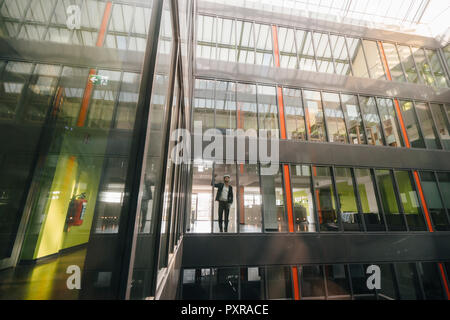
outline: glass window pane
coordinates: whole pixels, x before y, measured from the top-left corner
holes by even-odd
[[[294,216],[295,230],[298,232],[312,232],[316,231],[316,224],[314,208],[314,203],[311,186],[311,170],[309,166],[299,165],[291,165],[291,171],[290,169],[291,178],[292,192]]]
[[[256,85],[241,83],[237,83],[237,129],[243,129],[246,131],[252,128],[249,132],[251,136],[257,137],[258,124],[257,117],[256,90]]]
[[[212,59],[216,59],[217,49],[216,51],[217,39],[217,19],[214,17],[199,15],[197,17],[197,45],[196,54],[198,58]]]
[[[378,296],[380,300],[397,300],[398,296],[396,283],[395,276],[392,264],[379,264],[380,269],[381,273],[381,289],[377,290]]]
[[[420,289],[416,271],[415,264],[411,263],[396,263],[396,272],[399,289],[400,297],[401,300],[419,300],[423,299]]]
[[[213,231],[215,233],[223,231],[232,233],[237,232],[237,209],[238,207],[236,197],[237,183],[236,168],[236,164],[214,164],[214,182],[215,186],[214,191],[214,212]],[[233,194],[233,201],[228,207],[228,209],[217,201],[217,194],[219,186],[224,183],[224,175],[230,175],[229,184],[232,188]],[[220,210],[221,215],[218,214]]]
[[[378,203],[376,197],[376,187],[375,187],[372,175],[369,169],[362,169],[356,168],[355,173],[356,180],[358,187],[358,191],[366,227],[367,231],[384,231],[385,229],[383,216],[381,214],[379,210]]]
[[[450,173],[446,172],[438,172],[437,174],[440,188],[442,195],[442,196],[444,200],[445,208],[447,208],[447,212],[450,213]]]
[[[272,47],[272,31],[270,25],[263,25],[255,23],[256,55],[256,64],[267,66],[273,66],[274,63]]]
[[[365,144],[365,136],[362,121],[361,115],[357,98],[357,96],[344,94],[341,94],[341,98],[343,111],[347,122],[350,141],[351,144]]]
[[[395,147],[399,147],[403,146],[403,142],[401,136],[400,128],[397,121],[397,118],[392,99],[377,98],[379,112],[383,126],[384,130],[384,134],[386,142],[386,145]]]
[[[347,143],[347,134],[345,122],[343,113],[341,107],[340,101],[339,94],[322,92],[323,106],[326,118],[327,123],[327,127],[329,142]]]
[[[336,264],[332,265],[325,265],[324,269],[326,281],[327,286],[328,298],[335,296],[350,296],[351,293],[349,285],[349,280],[347,272],[345,265],[341,264]]]
[[[381,125],[380,120],[377,109],[375,99],[374,97],[369,97],[361,96],[360,99],[361,107],[361,111],[363,115],[363,118],[365,122],[367,138],[368,140],[368,144],[375,145],[384,145],[383,140],[381,129]]]
[[[211,300],[239,300],[239,287],[238,283],[239,279],[239,268],[212,268],[212,279],[211,277],[212,285],[212,291]]]
[[[408,46],[404,46],[400,45],[396,48],[398,48],[399,55],[404,67],[406,75],[408,82],[413,83],[420,83],[420,82],[414,61],[411,51],[410,47]]]
[[[433,115],[437,128],[436,128],[440,136],[443,147],[447,150],[450,150],[450,137],[449,130],[450,126],[447,121],[446,116],[443,105],[436,104],[434,103],[430,103],[431,111]]]
[[[367,286],[367,282],[368,274],[366,274],[366,266],[361,264],[350,264],[349,266],[351,283],[352,285],[353,295],[356,300],[367,299],[376,299],[375,295],[375,291],[369,290]]]
[[[266,273],[267,277],[267,299],[272,300],[285,300],[293,298],[292,288],[292,284],[291,267],[283,266],[276,266],[272,267],[267,267]]]
[[[305,117],[301,93],[301,90],[297,89],[283,88],[283,97],[284,111],[286,119],[286,124],[287,138],[294,140],[306,140]]]
[[[288,221],[284,203],[285,193],[282,176],[282,168],[281,166],[277,173],[273,175],[261,175],[261,183],[264,217],[264,230],[267,232],[288,232]]]
[[[415,47],[412,47],[412,50],[417,67],[422,78],[424,83],[427,85],[435,86],[435,82],[432,74],[430,65],[429,65],[425,55],[424,49]]]
[[[236,85],[234,82],[222,81],[216,81],[215,102],[215,128],[220,129],[224,135],[227,129],[235,129],[236,127],[237,116],[236,105]]]
[[[314,48],[312,42],[312,37],[311,32],[300,30],[296,30],[296,37],[297,53],[299,57],[299,69],[307,71],[317,71],[314,55]]]
[[[279,27],[278,30],[278,36],[280,60],[280,68],[289,68],[294,69],[298,68],[298,58],[296,50],[295,41],[295,36],[294,29]]]
[[[431,65],[431,68],[434,74],[437,84],[438,87],[444,88],[448,86],[447,83],[443,66],[442,66],[436,50],[426,49],[425,49],[428,59]]]
[[[184,269],[183,272],[183,288],[182,288],[184,300],[210,300],[210,289],[211,275],[211,271],[208,267],[208,269]]]
[[[405,223],[403,219],[403,216],[400,212],[398,205],[394,186],[392,178],[389,170],[375,170],[375,173],[382,203],[387,224],[389,230],[394,231],[402,231],[406,230]]]
[[[340,205],[341,218],[344,229],[344,231],[363,231],[363,226],[357,205],[351,169],[342,167],[335,167],[335,179],[338,197]]]
[[[325,286],[324,281],[323,266],[317,265],[305,266],[307,265],[299,267],[300,279],[301,283],[300,287],[301,293],[301,298],[320,298],[325,299]]]
[[[269,86],[258,85],[257,87],[258,97],[257,95],[258,109],[258,130],[266,129],[264,130],[270,130],[267,134],[267,138],[279,138],[278,121],[278,115],[277,98],[276,91],[275,87]],[[260,134],[263,133],[259,131]]]
[[[196,79],[195,82],[194,96],[194,100],[193,123],[194,130],[200,130],[200,127],[202,133],[209,129],[214,128],[214,96],[215,80],[210,80]]]
[[[423,139],[422,134],[419,128],[415,112],[413,103],[410,101],[399,101],[402,113],[403,120],[405,125],[411,147],[418,148],[425,148],[425,144]]]
[[[328,38],[328,34],[314,32],[313,35],[314,46],[316,54],[317,64],[318,68],[318,72],[334,73],[334,67],[329,40]]]
[[[400,198],[402,203],[407,222],[410,230],[417,231],[426,231],[426,228],[423,214],[419,203],[419,199],[416,191],[414,185],[410,171],[400,170],[395,170],[395,175],[397,180],[399,191]]]
[[[386,79],[384,69],[379,53],[378,47],[376,42],[374,41],[367,40],[363,40],[363,43],[368,65],[371,77],[375,79]]]
[[[254,32],[253,23],[249,22],[237,21],[237,61],[242,63],[255,64],[255,49]]]
[[[428,148],[435,149],[441,149],[440,141],[437,135],[431,113],[428,104],[420,102],[415,103],[417,113],[420,123],[425,141]]]
[[[447,300],[441,283],[441,274],[439,273],[437,264],[434,262],[419,262],[417,265],[418,274],[422,281],[424,291],[426,300]]]
[[[240,218],[239,225],[241,233],[261,232],[262,218],[262,199],[260,185],[260,179],[258,165],[250,164],[238,164],[239,184],[239,210]]]
[[[383,47],[386,58],[390,71],[391,76],[393,81],[403,82],[407,82],[401,66],[400,59],[397,52],[396,45],[391,43],[383,43]]]
[[[333,56],[335,61],[336,69],[336,73],[342,75],[352,75],[349,61],[349,57],[346,44],[345,42],[345,38],[342,36],[330,35],[330,39]]]
[[[193,171],[191,199],[191,209],[186,220],[187,232],[194,233],[211,233],[211,217],[213,201],[212,194],[212,185],[211,187],[213,165],[212,161],[207,161],[197,160],[193,167]]]
[[[324,121],[324,117],[322,108],[322,104],[320,92],[312,91],[307,91],[303,91],[305,103],[305,108],[307,127],[310,137],[310,141],[318,141],[325,142],[326,140]]]
[[[140,78],[140,74],[132,73],[125,72],[123,76],[122,81],[121,90],[119,98],[119,103],[117,109],[117,115],[115,121],[115,127],[119,129],[126,129],[130,130],[133,128],[135,119],[136,107],[138,101],[139,93]]]
[[[338,231],[340,228],[338,222],[335,197],[334,190],[332,183],[330,167],[317,167],[313,166],[313,171],[314,183],[316,195],[316,200],[317,208],[321,231]]]
[[[249,267],[247,268],[241,268],[240,271],[241,281],[240,279],[241,296],[241,300],[264,300],[265,298],[264,291],[265,293],[264,268],[260,267]]]
[[[421,185],[423,190],[425,199],[426,199],[427,207],[433,221],[436,230],[443,231],[450,230],[450,225],[447,216],[445,208],[440,195],[435,177],[433,172],[421,171],[420,174],[421,181]]]
[[[217,55],[218,60],[233,62],[237,62],[236,55],[236,25],[234,20],[229,19],[217,18],[217,33],[218,31],[217,40],[218,44]]]
[[[362,47],[362,43],[360,39],[347,37],[347,42],[351,63],[352,61],[353,76],[358,77],[369,78],[369,74],[367,69],[367,65],[364,57],[364,53]]]

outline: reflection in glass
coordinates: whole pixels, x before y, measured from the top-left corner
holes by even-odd
[[[291,268],[287,266],[271,266],[266,268],[267,284],[267,299],[272,300],[285,300],[293,298],[292,285]]]
[[[240,276],[241,280],[240,284],[241,292],[241,300],[261,300],[265,299],[265,285],[264,268],[260,267],[250,267],[246,268],[240,268]]]
[[[388,228],[388,230],[395,231],[405,231],[406,229],[405,222],[399,208],[398,204],[395,190],[394,185],[391,174],[389,170],[375,170],[376,179],[380,193],[381,200]]]
[[[441,192],[445,207],[447,209],[447,213],[450,214],[450,173],[446,172],[438,172],[437,175]]]
[[[410,172],[405,170],[396,170],[394,171],[397,182],[399,190],[399,194],[405,215],[408,225],[410,230],[415,231],[426,231],[425,223],[421,208],[419,203],[419,199],[417,193],[415,189],[413,180]]]
[[[393,81],[403,82],[407,82],[404,74],[403,73],[401,62],[397,52],[396,45],[391,43],[387,43],[385,42],[382,44],[384,52],[390,72]]]
[[[431,69],[431,67],[428,62],[425,55],[424,49],[415,47],[412,47],[413,56],[417,66],[419,73],[420,74],[422,78],[424,83],[427,85],[435,86],[435,82]]]
[[[239,186],[238,194],[239,200],[240,233],[247,233],[262,232],[261,228],[262,224],[262,199],[260,185],[260,179],[258,165],[250,164],[238,164]]]
[[[257,88],[258,97],[257,95],[258,109],[258,129],[260,130],[264,129],[269,131],[264,138],[279,138],[278,122],[278,115],[277,98],[276,91],[275,87],[269,86],[258,85]]]
[[[207,268],[208,269],[184,269],[183,274],[182,291],[183,299],[188,300],[209,300],[210,298],[211,269]]]
[[[311,32],[307,31],[300,30],[296,30],[295,33],[296,39],[297,53],[299,57],[299,69],[307,71],[317,71],[316,63],[314,56],[314,48],[312,43],[312,39]]]
[[[323,267],[320,265],[313,265],[309,266],[305,265],[298,268],[300,276],[300,283],[301,297],[306,298],[320,298],[324,299],[326,295],[325,292],[324,276],[323,271]]]
[[[222,81],[216,81],[215,98],[215,128],[220,129],[224,135],[227,129],[235,129],[237,120],[236,101],[236,85],[234,82]]]
[[[335,62],[336,69],[336,73],[342,75],[353,75],[350,67],[349,57],[346,44],[345,42],[345,38],[342,36],[330,35],[330,39],[331,47],[333,55]]]
[[[438,265],[434,262],[419,262],[417,265],[418,274],[422,281],[423,288],[426,300],[447,300],[445,295],[444,290],[441,284],[441,276],[438,270]]]
[[[256,57],[255,55],[256,64],[261,65],[268,66],[272,66],[274,63],[272,45],[272,31],[270,25],[263,25],[256,23],[254,24],[255,28],[256,50]]]
[[[356,77],[360,77],[369,78],[369,75],[366,62],[364,56],[364,52],[362,46],[361,40],[356,38],[347,37],[347,42],[350,58],[352,64],[353,74]]]
[[[399,45],[397,46],[399,55],[405,71],[406,75],[406,77],[409,83],[420,83],[420,82],[413,57],[409,46],[405,46]]]
[[[193,126],[195,131],[197,127],[199,131],[201,125],[201,133],[203,133],[209,129],[214,128],[214,109],[215,105],[214,103],[215,81],[213,80],[196,79],[195,82],[194,94],[193,113]]]
[[[334,67],[329,40],[327,35],[329,34],[313,32],[313,41],[316,54],[318,72],[334,73]]]
[[[236,168],[236,164],[214,164],[214,175],[215,177],[213,182],[214,184],[223,183],[223,178],[225,174],[230,175],[230,179],[229,184],[233,189],[233,202],[229,208],[229,215],[227,220],[225,211],[222,218],[224,229],[227,232],[232,233],[237,232],[237,210],[238,206],[236,198],[237,183]],[[214,189],[214,211],[213,232],[216,233],[220,232],[219,223],[219,217],[218,213],[219,207],[219,202],[215,200],[217,195],[218,189],[216,186]]]
[[[377,44],[377,42],[368,40],[363,40],[364,49],[371,78],[377,79],[381,79],[385,80],[386,79],[383,65],[380,56]]]
[[[437,132],[438,132],[444,149],[449,150],[450,150],[450,135],[449,133],[450,125],[447,120],[443,105],[441,105],[434,103],[430,103],[430,105],[431,111],[435,121],[436,127]]]
[[[283,97],[284,111],[286,119],[286,124],[287,138],[294,140],[306,140],[305,117],[301,93],[301,90],[297,89],[283,88]]]
[[[197,46],[196,53],[197,57],[201,58],[210,59],[216,59],[216,55],[217,53],[216,49],[217,37],[217,19],[214,17],[199,15],[197,17]]]
[[[237,21],[237,61],[242,63],[255,64],[255,49],[254,32],[253,23],[241,21]]]
[[[325,265],[324,270],[326,281],[327,288],[328,298],[333,297],[345,298],[344,296],[350,296],[351,294],[349,283],[348,273],[345,267],[345,265],[341,264],[336,264],[332,265]]]
[[[316,200],[317,208],[321,231],[338,231],[340,228],[338,222],[336,207],[335,195],[332,183],[330,167],[317,167],[313,166],[313,178],[316,195]]]
[[[301,165],[291,165],[290,169],[292,190],[294,220],[296,232],[316,232],[316,222],[314,210],[314,203],[311,186],[311,170],[309,166]]]
[[[436,50],[429,49],[425,49],[426,54],[436,81],[438,87],[444,88],[448,86],[443,67],[441,63]]]
[[[386,145],[395,147],[399,147],[403,146],[401,135],[400,128],[397,121],[397,118],[392,99],[377,98],[378,108],[381,119],[383,126],[385,139],[386,141]]]
[[[217,53],[217,59],[223,61],[236,62],[236,24],[234,20],[221,18],[217,18],[217,40],[218,44]]]
[[[191,205],[190,212],[187,212],[186,222],[187,232],[194,233],[211,233],[211,215],[213,202],[211,180],[212,182],[212,171],[213,165],[211,161],[204,161],[198,160],[193,166],[192,188],[191,197]]]
[[[256,92],[256,85],[250,84],[241,83],[237,83],[237,128],[246,130],[251,129],[251,135],[255,137],[257,136],[258,124],[257,115]]]
[[[408,137],[411,147],[418,148],[425,148],[425,143],[423,139],[422,134],[419,128],[418,123],[414,109],[413,101],[399,101],[402,114]]]
[[[289,28],[279,27],[278,30],[278,36],[280,60],[280,68],[287,68],[294,69],[298,68],[298,58],[295,45],[295,38],[294,29]]]
[[[381,300],[394,300],[398,299],[398,292],[395,278],[396,279],[392,264],[377,264],[380,268],[381,274],[381,289],[377,290],[378,298]]]
[[[436,132],[432,116],[429,107],[427,103],[420,102],[416,102],[415,105],[418,118],[419,119],[423,135],[427,148],[436,149],[442,149],[437,132]]]
[[[343,111],[347,122],[350,142],[352,144],[366,144],[365,137],[361,115],[357,97],[353,95],[341,94],[341,99]]]
[[[385,229],[383,216],[381,214],[378,206],[378,202],[376,196],[376,187],[375,187],[372,175],[369,169],[355,168],[355,176],[358,188],[359,197],[367,231],[384,231]]]
[[[350,276],[353,294],[353,298],[356,300],[374,300],[376,299],[374,290],[368,289],[367,284],[367,276],[366,272],[367,266],[360,264],[350,264],[349,266]]]
[[[420,173],[421,183],[427,205],[428,210],[430,214],[435,227],[439,231],[443,231],[450,230],[450,226],[449,222],[443,202],[441,198],[436,180],[433,172],[421,171]]]
[[[339,94],[323,92],[322,94],[323,106],[326,118],[329,143],[330,142],[347,143],[347,134],[346,127],[344,119],[344,115],[342,111],[340,101]]]
[[[360,98],[361,110],[365,124],[368,144],[373,145],[384,145],[381,127],[381,124],[376,105],[375,98],[373,97],[369,97],[361,96]]]
[[[239,300],[239,268],[212,268],[212,279],[211,277],[212,285],[212,289],[211,300]],[[191,297],[186,297],[187,300]]]
[[[323,114],[321,96],[320,92],[312,91],[307,91],[303,91],[305,104],[306,122],[309,135],[311,141],[318,141],[325,142],[326,140],[324,120],[324,116]]]
[[[337,191],[337,195],[339,200],[340,208],[340,213],[344,231],[363,231],[363,226],[360,213],[357,206],[357,202],[356,198],[351,169],[342,167],[335,167],[335,179]]]

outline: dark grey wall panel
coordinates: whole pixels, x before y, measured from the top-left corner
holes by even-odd
[[[322,234],[299,234],[219,235],[185,235],[184,239],[183,262],[183,268],[214,266],[267,265],[283,265],[333,263],[378,262],[401,261],[444,261],[450,259],[450,233],[440,233],[354,234]]]

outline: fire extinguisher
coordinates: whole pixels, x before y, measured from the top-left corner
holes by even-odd
[[[86,211],[87,203],[86,195],[87,194],[83,193],[81,194],[73,197],[70,202],[66,218],[66,226],[65,231],[69,231],[71,226],[78,226],[82,225],[84,217]]]

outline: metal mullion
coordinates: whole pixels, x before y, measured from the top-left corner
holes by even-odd
[[[24,11],[24,15],[23,15],[18,23],[19,25],[17,31],[17,33],[14,38],[18,38],[20,34],[25,23],[26,17],[31,7],[32,1],[30,0],[26,6]]]
[[[254,64],[256,64],[256,36],[255,23],[256,22],[252,21],[252,25],[253,43],[254,59],[253,65]]]
[[[416,121],[419,131],[419,135],[423,140],[425,147],[425,149],[429,149],[433,150],[428,146],[424,133],[424,132],[422,128],[421,122],[417,112],[415,100],[410,100],[412,103],[413,116]],[[430,111],[431,113],[431,110]]]
[[[439,132],[437,127],[435,118],[432,111],[430,102],[425,102],[428,108],[428,110],[430,114],[432,122],[432,128],[434,133],[437,138],[439,143],[440,149],[444,150],[445,149],[443,144],[442,141],[441,136]],[[443,119],[444,121],[445,123],[445,119]],[[439,103],[438,105],[440,106]]]
[[[372,183],[374,186],[375,197],[377,202],[378,208],[383,218],[383,222],[385,231],[386,232],[390,231],[389,227],[384,210],[383,202],[384,200],[381,195],[381,194],[378,183],[376,173],[376,169],[370,168],[368,168],[371,177]]]
[[[398,48],[398,43],[397,42],[393,43],[394,47],[395,47],[396,53],[399,59],[400,64],[403,74],[405,81],[405,83],[409,83],[409,81],[403,62],[403,60],[399,53]]]
[[[316,52],[315,48],[314,39],[314,32],[312,31],[305,31],[305,41],[306,43],[307,37],[308,32],[311,36],[311,44],[313,51],[314,55],[314,59],[316,67],[316,72],[319,72],[319,68],[318,65]]]
[[[422,190],[423,188],[423,183],[422,183],[419,171],[415,170],[414,170],[412,174],[409,170],[408,172],[410,176],[410,180],[412,178],[414,190],[415,191],[418,198],[418,202],[420,207],[423,219],[426,229],[428,229],[427,224],[427,219],[424,206],[428,209],[428,213],[430,220],[431,225],[433,230],[437,230],[433,219],[430,214],[429,210],[429,206],[425,197],[425,195],[423,195],[424,202],[423,204],[421,200],[420,202],[419,189],[419,184]],[[418,172],[417,173],[417,177],[418,181],[417,182],[415,178],[414,180],[414,171]],[[427,231],[431,231],[432,230],[427,230]]]
[[[326,141],[324,142],[330,142],[327,122],[327,118],[324,105],[323,100],[322,90],[320,90],[316,91],[320,93],[321,103],[323,117],[324,121],[325,137]]]
[[[296,69],[300,69],[300,59],[298,49],[298,44],[296,28],[292,28],[294,35],[294,41],[295,51],[297,58],[297,62]]]
[[[261,192],[262,191],[261,174],[261,163],[257,164],[258,170],[259,186],[261,195],[261,233],[266,233],[265,228],[265,221],[264,216],[265,212],[264,205],[264,196],[265,198],[264,192]]]
[[[342,218],[342,214],[340,200],[338,195],[338,191],[336,181],[336,172],[335,165],[331,166],[331,178],[332,186],[334,193],[334,197],[335,199],[338,223],[340,230],[339,230],[341,233],[345,231],[343,225]]]
[[[388,80],[387,75],[388,71],[389,73],[390,71],[387,59],[386,57],[386,66],[387,70],[386,71],[383,62],[383,58],[381,57],[385,56],[385,55],[381,53],[380,46],[380,42],[382,46],[382,42],[380,40],[376,40],[375,42],[377,49],[378,55],[378,59],[381,64],[384,74],[384,79],[382,80]],[[384,46],[383,49],[384,51]]]
[[[361,203],[361,197],[360,199],[359,189],[354,168],[350,168],[351,173],[352,177],[352,181],[354,186],[354,191],[357,203],[357,207],[359,212],[360,217],[362,221],[363,230],[360,230],[366,232],[367,232],[367,228],[365,222],[365,218]]]
[[[328,265],[321,264],[322,270],[323,271],[322,274],[324,283],[325,295],[325,300],[328,300],[328,293],[327,276],[327,270],[326,266]]]
[[[346,130],[347,138],[346,136],[346,141],[348,144],[352,144],[350,142],[350,136],[349,127],[346,115],[344,111],[341,96],[341,92],[339,92],[338,94],[337,92],[339,99],[340,109],[342,113],[344,120],[344,122]]]
[[[334,69],[334,73],[337,74],[337,70],[336,61],[334,56],[334,52],[333,48],[331,44],[331,39],[330,39],[331,37],[329,31],[326,35],[328,39],[328,43],[330,47],[330,52],[331,56]]]
[[[426,300],[426,296],[424,286],[422,280],[422,278],[419,273],[419,263],[421,262],[412,262],[414,263],[410,263],[414,266],[414,270],[417,282],[418,282],[420,290],[422,295],[422,299],[425,300]],[[423,267],[421,264],[420,267],[422,270],[423,272]],[[439,278],[442,278],[440,275]]]
[[[438,177],[437,172],[433,171],[432,173],[435,180],[439,195],[444,209],[447,217],[447,222],[450,227],[450,212],[448,208],[446,207],[443,194],[441,190],[440,183]],[[420,177],[420,174],[419,175]]]
[[[375,102],[375,106],[377,113],[377,114],[379,118],[381,130],[381,134],[384,146],[387,146],[387,142],[386,138],[385,133],[383,122],[383,120],[380,113],[378,103],[378,97],[376,96],[374,97],[373,97]]]
[[[52,18],[54,15],[56,11],[56,6],[57,8],[58,1],[55,1],[55,3],[49,16],[49,18],[46,24],[46,28],[43,34],[42,40],[46,41],[45,40],[49,31],[49,30],[51,23]],[[0,7],[1,9],[1,5],[0,3]],[[42,2],[41,3],[42,5]]]
[[[28,96],[28,91],[31,84],[32,79],[36,70],[38,63],[32,63],[32,66],[30,72],[26,77],[25,81],[23,83],[23,87],[21,91],[20,95],[15,107],[14,120],[15,123],[25,119],[22,119],[23,113],[25,108],[24,104]]]
[[[132,12],[133,20],[130,24],[130,27],[127,33],[126,46],[127,50],[129,50],[131,40],[131,36],[133,32],[133,29],[135,25],[135,20],[134,20],[136,15],[137,7],[135,4],[132,9],[133,10]],[[125,23],[125,18],[124,21]]]
[[[354,300],[354,297],[353,286],[351,273],[350,266],[349,264],[344,264],[344,268],[346,273],[347,273],[349,285],[350,291],[350,296],[351,300]]]
[[[237,19],[233,19],[232,21],[233,21],[235,28],[234,26],[235,40],[235,45],[234,43],[235,51],[235,60],[237,64],[239,60],[238,53],[238,39],[237,28],[238,22],[237,24]]]
[[[366,122],[365,124],[364,114],[361,107],[361,102],[360,95],[358,94],[356,94],[357,101],[358,103],[358,107],[360,115],[362,127],[364,132],[364,144],[369,145],[369,141],[367,135]]]
[[[118,111],[118,109],[120,102],[120,95],[122,90],[123,84],[123,80],[125,72],[123,70],[121,73],[120,71],[119,84],[117,90],[116,96],[115,97],[115,101],[114,105],[112,118],[111,120],[110,129],[112,129],[116,127],[116,123]]]
[[[369,65],[367,58],[367,56],[365,52],[365,48],[364,46],[363,39],[361,38],[355,38],[358,39],[361,45],[361,50],[362,48],[363,55],[366,65],[368,73],[368,77],[372,79],[373,79]]]
[[[308,165],[310,173],[310,189],[312,193],[313,199],[313,205],[315,221],[316,232],[320,233],[321,231],[321,227],[318,210],[319,211],[318,201],[316,193],[315,184],[315,180],[313,172],[313,168],[317,167],[313,165]],[[303,172],[303,167],[302,169],[302,174]]]
[[[388,265],[390,268],[393,275],[394,289],[397,295],[399,301],[400,299],[401,301],[401,295],[399,281],[399,275],[396,264],[394,261],[393,263],[389,263]]]
[[[354,76],[353,69],[353,65],[351,57],[350,52],[347,41],[347,37],[344,35],[343,36],[345,44],[345,46],[347,53],[347,60],[349,61],[350,75],[350,76]]]
[[[280,66],[277,67],[280,67],[281,67],[281,59],[279,42],[278,35],[278,26],[276,25],[269,25],[270,31],[269,29],[268,36],[269,38],[270,36],[270,41],[272,44],[272,66],[277,68],[275,61],[275,45],[274,40],[273,27],[275,27],[277,38],[276,36],[278,43],[277,42],[278,52],[278,57]],[[264,61],[264,57],[263,55],[263,59]]]
[[[416,60],[414,54],[412,50],[412,46],[411,45],[407,45],[405,46],[409,47],[412,59],[413,60],[417,75],[418,75],[419,81],[420,84],[427,85],[424,80],[422,75],[421,74],[417,65]]]
[[[440,48],[436,49],[436,52],[443,68],[445,77],[446,79],[447,87],[450,86],[450,66],[446,64],[448,63],[447,62],[445,58],[445,54],[443,52],[443,48]],[[449,45],[448,43],[447,45]]]
[[[214,214],[215,200],[214,196],[215,188],[214,184],[216,183],[215,178],[215,174],[216,164],[214,160],[212,162],[212,179],[213,183],[211,187],[211,196],[212,194],[211,201],[211,207],[210,218],[211,222],[210,223],[211,231],[208,233],[213,234],[214,234]],[[219,229],[219,234],[220,232],[220,227]]]
[[[395,174],[395,170],[393,169],[388,169],[389,172],[391,176],[391,179],[393,183],[394,190],[396,201],[397,199],[398,209],[399,209],[406,227],[406,232],[409,232],[410,230],[406,216],[404,208],[401,197],[400,196],[400,190],[398,182]]]

